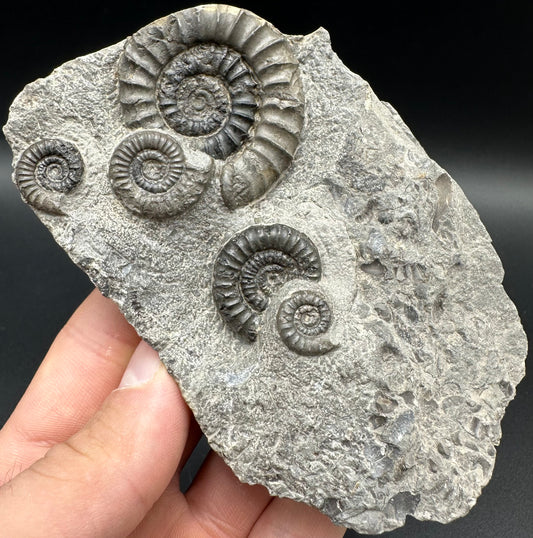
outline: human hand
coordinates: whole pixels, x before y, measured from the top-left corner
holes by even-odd
[[[46,536],[107,537],[132,536],[235,537],[341,537],[345,529],[334,526],[327,517],[310,507],[290,500],[270,497],[265,487],[242,484],[217,454],[210,453],[189,490],[184,494],[179,491],[179,473],[200,437],[200,432],[174,381],[159,360],[157,353],[140,339],[112,302],[95,290],[78,309],[59,334],[22,399],[0,433],[0,528],[3,536],[28,538]]]

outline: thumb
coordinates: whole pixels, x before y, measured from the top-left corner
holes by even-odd
[[[159,360],[157,353],[142,341],[135,351],[119,387],[110,394],[101,408],[86,426],[68,440],[51,448],[45,456],[0,489],[0,527],[5,536],[63,536],[92,537],[126,535],[133,531],[165,489],[174,474],[186,441],[190,419],[190,413],[180,394],[178,387]]]

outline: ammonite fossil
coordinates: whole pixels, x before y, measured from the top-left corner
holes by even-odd
[[[156,131],[138,131],[124,139],[115,150],[110,162],[109,175],[113,190],[124,206],[136,214],[154,218],[164,218],[174,216],[182,212],[197,201],[205,188],[208,178],[206,174],[189,170],[181,146],[169,135]]]
[[[251,71],[239,54],[225,46],[210,44],[200,44],[187,49],[172,59],[162,71],[159,82],[158,101],[159,109],[167,124],[177,132],[190,137],[204,136],[203,150],[217,159],[225,159],[239,148],[253,124],[258,101],[257,89],[258,85]]]
[[[297,61],[286,38],[269,23],[248,11],[221,5],[207,5],[181,11],[148,25],[128,39],[118,64],[119,96],[125,124],[133,128],[169,128],[193,141],[199,141],[201,149],[215,158],[224,160],[221,172],[221,188],[224,201],[230,209],[245,205],[261,197],[290,165],[298,145],[303,121],[303,95]]]
[[[296,278],[318,280],[321,275],[321,261],[316,247],[306,235],[286,225],[276,224],[265,226],[252,226],[232,238],[222,249],[218,255],[214,269],[213,293],[217,308],[229,328],[249,343],[256,340],[258,327],[258,314],[265,310],[273,291],[289,280]]]
[[[61,207],[61,201],[64,195],[76,187],[82,178],[84,170],[84,164],[80,153],[72,143],[57,139],[45,139],[35,143],[26,149],[20,158],[15,169],[15,180],[24,199],[32,206],[52,214],[63,214]]]
[[[294,293],[280,305],[277,316],[277,328],[282,340],[289,349],[301,355],[308,356],[322,355],[338,347],[323,335],[330,329],[332,317],[330,308],[326,300],[314,291],[305,290]]]

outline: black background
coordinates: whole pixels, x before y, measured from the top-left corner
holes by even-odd
[[[391,102],[431,156],[451,173],[479,212],[506,269],[505,288],[517,307],[528,335],[532,335],[533,273],[533,95],[533,6],[511,2],[497,7],[427,3],[425,7],[408,3],[350,3],[349,9],[336,2],[239,2],[238,6],[250,9],[287,34],[307,34],[321,25],[330,31],[333,48],[348,67],[369,81],[379,98]],[[10,180],[10,152],[2,140],[0,154],[0,425],[6,420],[23,393],[53,337],[92,287],[83,273],[72,264],[30,210],[24,206]],[[1,26],[2,80],[0,87],[0,122],[5,123],[9,104],[26,83],[46,75],[60,63],[117,42],[158,17],[197,4],[190,2],[96,1],[76,4],[52,0],[38,3],[20,1],[3,9]],[[518,387],[516,399],[510,404],[502,425],[503,435],[492,480],[469,515],[447,526],[408,519],[406,527],[390,533],[390,537],[533,537],[533,450],[532,380],[530,375]]]

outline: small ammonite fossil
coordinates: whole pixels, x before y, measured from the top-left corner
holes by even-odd
[[[125,138],[114,151],[109,166],[109,176],[113,190],[124,206],[136,214],[147,217],[158,218],[171,217],[181,213],[196,202],[205,188],[208,178],[206,174],[189,170],[181,146],[169,135],[156,131],[139,131]]]
[[[294,293],[280,305],[277,316],[277,328],[282,340],[289,349],[301,355],[308,356],[322,355],[338,347],[323,335],[330,329],[332,318],[331,309],[325,299],[313,291],[304,290]]]
[[[52,214],[63,214],[61,207],[64,195],[76,187],[82,178],[84,170],[84,163],[79,151],[72,143],[58,139],[43,139],[33,144],[24,151],[15,168],[15,180],[24,199],[32,206]]]
[[[132,128],[169,128],[187,138],[190,143],[217,159],[223,159],[220,182],[224,203],[231,208],[245,205],[264,195],[290,165],[298,146],[303,122],[303,93],[298,64],[288,40],[268,22],[245,10],[223,5],[206,5],[177,12],[146,26],[128,39],[118,63],[119,96],[125,124]]]
[[[317,280],[321,277],[321,264],[318,251],[310,239],[304,234],[288,226],[280,224],[263,226],[252,226],[232,238],[222,249],[217,257],[214,268],[213,293],[216,307],[229,328],[246,341],[251,342],[256,340],[258,328],[258,315],[265,310],[269,302],[269,298],[273,292],[287,281],[297,278]]]

